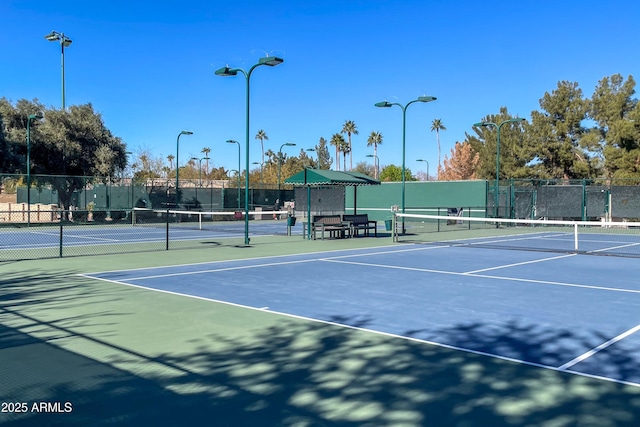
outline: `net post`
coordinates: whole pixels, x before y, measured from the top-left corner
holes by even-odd
[[[396,218],[397,213],[396,212],[392,212],[392,225],[391,229],[392,233],[392,242],[398,242],[398,239],[396,227],[397,217]]]
[[[166,214],[166,237],[165,242],[166,240],[165,249],[165,250],[169,251],[169,210],[167,207]]]
[[[59,257],[62,258],[63,256],[63,225],[65,216],[69,214],[63,208],[61,212],[60,224],[59,237]]]
[[[576,223],[573,225],[574,229],[574,249],[577,253],[578,249],[578,223]]]
[[[202,230],[202,219],[203,215],[200,211],[200,213],[197,213],[198,217],[199,226],[199,230]]]

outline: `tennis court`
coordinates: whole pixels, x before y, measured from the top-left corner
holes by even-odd
[[[246,248],[225,248],[224,253],[190,250],[165,253],[94,257],[91,266],[79,259],[43,261],[29,274],[15,264],[0,265],[8,273],[2,283],[3,356],[22,354],[30,374],[15,361],[6,375],[8,388],[1,393],[3,401],[15,394],[74,400],[74,413],[36,418],[55,421],[52,425],[80,425],[96,416],[125,423],[240,425],[397,425],[510,426],[637,425],[640,419],[640,285],[636,279],[637,260],[632,258],[498,249],[473,249],[455,244],[381,244],[381,239],[346,239],[310,242],[295,238],[256,237],[271,241]],[[35,419],[30,415],[7,418],[17,424]],[[67,365],[75,367],[69,378],[61,370]]]

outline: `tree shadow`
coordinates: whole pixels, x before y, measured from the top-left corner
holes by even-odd
[[[154,325],[132,323],[128,326],[145,335],[145,341],[168,341],[165,322],[188,316],[190,322],[209,322],[212,333],[190,335],[188,350],[168,347],[154,353],[137,343],[125,344],[109,320],[127,315],[127,292],[143,292],[108,286],[87,286],[87,281],[63,279],[70,276],[32,273],[0,279],[0,401],[72,402],[73,412],[50,414],[0,414],[0,421],[6,426],[199,425],[232,426],[501,426],[637,426],[640,421],[640,389],[503,360],[359,330],[232,307],[207,302],[207,312],[157,313]],[[556,334],[523,323],[512,323],[499,330],[480,324],[457,325],[439,331],[460,344],[492,347],[498,345],[524,356],[538,357],[536,347],[545,342],[565,339],[570,332],[562,331]],[[623,371],[637,362],[616,347],[608,349],[610,360]],[[337,317],[333,320],[354,326],[369,325],[370,318]],[[83,333],[97,324],[97,332]],[[84,314],[71,314],[81,306]],[[108,308],[122,304],[119,311]]]

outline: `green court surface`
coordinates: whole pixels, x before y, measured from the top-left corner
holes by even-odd
[[[0,425],[13,426],[202,426],[548,426],[637,426],[640,422],[640,388],[459,351],[418,341],[196,298],[160,292],[79,276],[83,273],[358,248],[393,244],[390,238],[372,238],[308,241],[295,237],[255,237],[250,248],[230,245],[211,248],[0,263]],[[14,413],[22,402],[27,404],[26,413]],[[267,277],[263,280],[286,282],[287,277]],[[49,412],[36,412],[42,401]]]

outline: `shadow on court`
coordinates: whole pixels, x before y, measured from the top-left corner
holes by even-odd
[[[637,426],[640,420],[640,389],[450,350],[421,343],[290,318],[204,301],[198,301],[83,279],[35,274],[0,279],[0,402],[72,402],[73,412],[52,414],[0,414],[0,424],[11,426],[203,425],[222,426],[420,426]],[[518,330],[527,325],[514,325],[491,336],[481,325],[462,325],[449,333],[491,346],[506,345],[515,348],[531,348],[531,341],[520,342]],[[159,312],[142,323],[132,308],[144,309],[136,298],[156,299],[175,308],[174,312]],[[168,326],[182,318],[185,347],[173,348],[174,331]],[[127,341],[122,331],[123,326],[141,335],[140,343]],[[611,349],[610,356],[624,362],[626,355]],[[161,351],[151,351],[143,344],[151,339]],[[540,331],[540,341],[558,338]],[[251,327],[243,329],[236,318],[244,318]],[[210,333],[190,332],[199,325]],[[366,324],[366,319],[353,319],[353,323]],[[527,340],[536,329],[527,331]]]

